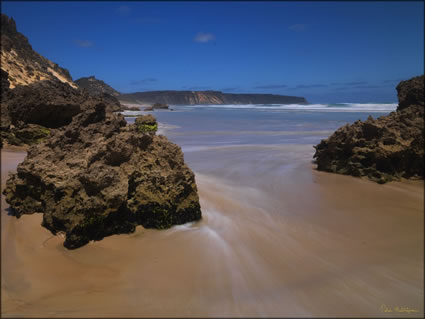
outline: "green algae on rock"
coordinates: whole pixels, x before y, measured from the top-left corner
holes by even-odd
[[[168,141],[166,137],[155,134],[156,129],[146,129],[143,125],[158,127],[154,116],[142,116],[136,119],[136,123],[128,126],[122,115],[105,111],[105,105],[100,103],[77,115],[68,126],[55,130],[53,134],[36,146],[31,147],[26,158],[17,168],[17,173],[10,175],[4,191],[7,201],[18,217],[23,214],[43,213],[42,225],[53,233],[64,232],[66,236],[64,246],[71,249],[80,247],[92,240],[99,240],[109,235],[133,232],[138,224],[148,228],[164,229],[179,224],[195,221],[201,219],[201,212],[194,173],[186,166],[180,147]]]
[[[152,115],[147,115],[143,116],[138,116],[135,121],[135,125],[140,133],[154,133],[157,131],[158,127],[156,120]]]

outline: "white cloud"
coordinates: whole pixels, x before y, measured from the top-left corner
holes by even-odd
[[[94,45],[95,44],[91,41],[87,40],[75,40],[75,43],[77,46],[86,48],[89,47],[93,47]]]
[[[307,29],[307,25],[303,24],[296,24],[292,25],[287,29],[298,32],[305,31]]]
[[[206,33],[200,32],[194,37],[193,41],[201,43],[206,43],[210,41],[215,40],[215,35],[214,35],[210,33]]]
[[[130,14],[131,10],[132,9],[128,6],[126,5],[122,5],[118,7],[117,11],[120,15],[124,16]]]

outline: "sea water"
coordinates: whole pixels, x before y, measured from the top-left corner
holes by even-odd
[[[276,167],[291,167],[312,162],[314,151],[313,145],[328,137],[341,126],[352,123],[358,120],[364,120],[371,116],[376,118],[396,110],[398,104],[374,104],[342,103],[340,104],[280,105],[204,105],[170,106],[171,111],[158,110],[153,113],[159,123],[159,132],[165,135],[173,142],[181,146],[185,156],[185,160],[192,169],[199,173],[211,174],[215,176],[226,176],[232,178],[231,172],[240,171],[240,176],[247,179],[258,171],[263,171],[263,178],[276,175]],[[124,115],[137,115],[145,112],[124,112]],[[135,118],[127,117],[128,122],[133,122]]]
[[[406,186],[381,185],[362,179],[316,171],[313,160],[314,146],[341,126],[372,117],[377,118],[396,110],[397,104],[372,104],[341,103],[336,104],[288,105],[205,105],[171,106],[172,111],[159,110],[153,112],[159,123],[159,132],[181,147],[187,164],[195,173],[203,216],[202,221],[174,227],[154,237],[170,241],[160,249],[179,247],[178,256],[184,260],[177,263],[188,272],[187,282],[190,288],[177,288],[181,284],[179,280],[174,281],[175,289],[181,289],[184,300],[191,300],[190,314],[202,316],[345,316],[354,315],[363,316],[382,315],[382,305],[399,303],[423,313],[422,254],[423,217],[421,184],[407,191]],[[406,204],[412,202],[418,214],[411,211],[408,218]],[[407,225],[396,230],[395,238],[390,232],[394,225]],[[144,286],[147,279],[143,277],[139,283]],[[169,263],[169,258],[163,256],[163,263]],[[187,316],[187,312],[174,311]],[[404,263],[399,257],[405,254]],[[135,119],[128,117],[129,123]]]

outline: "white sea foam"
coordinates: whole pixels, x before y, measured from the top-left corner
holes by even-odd
[[[134,111],[127,110],[123,111],[118,113],[120,113],[125,117],[138,115],[142,115],[147,114],[147,112],[141,111]]]
[[[388,112],[395,111],[397,107],[396,103],[379,104],[375,103],[339,103],[337,104],[309,104],[305,105],[301,104],[266,104],[262,105],[256,104],[244,104],[238,105],[234,104],[220,105],[196,105],[180,106],[184,108],[205,108],[228,109],[246,109],[265,110],[263,111],[272,110],[295,111],[306,111],[313,112],[311,111],[330,112]]]

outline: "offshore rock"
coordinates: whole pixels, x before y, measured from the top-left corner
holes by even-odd
[[[148,107],[144,108],[144,111],[152,111],[156,109],[169,109],[169,105],[168,104],[156,103]]]
[[[399,106],[396,112],[374,119],[370,116],[365,122],[357,121],[351,125],[346,125],[338,130],[327,139],[323,140],[315,147],[316,151],[314,155],[319,170],[355,176],[365,176],[378,183],[384,183],[402,178],[424,178],[424,75],[400,83],[397,87],[399,102]]]
[[[127,125],[122,115],[106,112],[104,104],[98,103],[93,107],[75,116],[69,125],[53,132],[51,136],[36,146],[31,147],[26,158],[17,168],[17,173],[10,175],[4,192],[6,199],[19,218],[22,214],[43,213],[42,225],[55,234],[62,231],[66,236],[64,247],[75,248],[85,245],[91,240],[100,240],[106,236],[114,234],[134,232],[136,225],[142,225],[147,228],[161,229],[201,219],[201,213],[194,174],[185,164],[180,147],[168,141],[166,137],[155,134],[157,124],[153,116],[137,118],[135,125]]]

